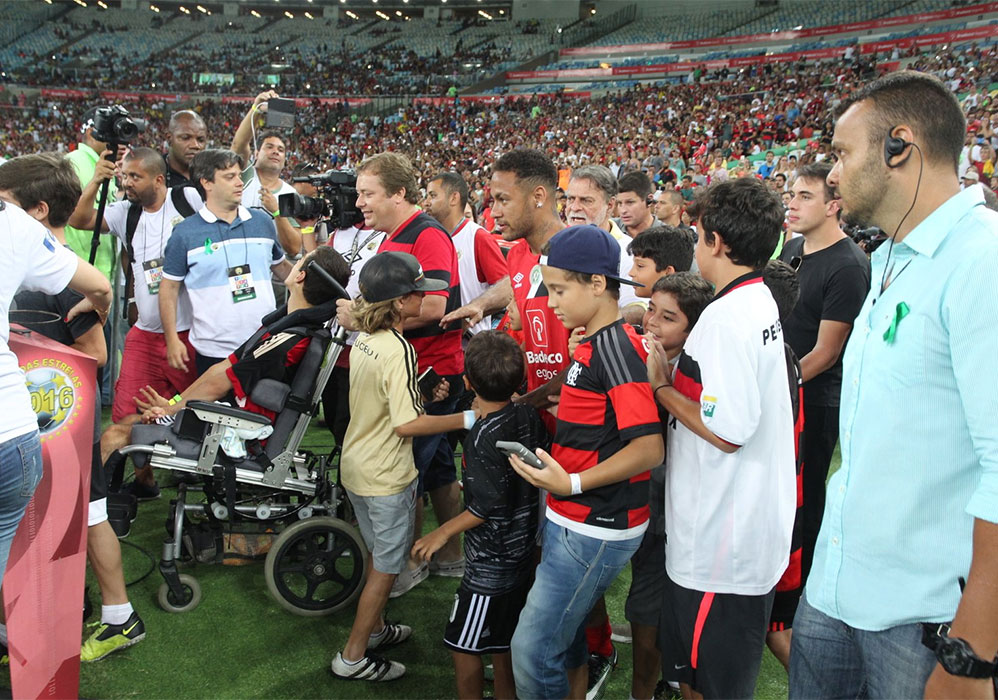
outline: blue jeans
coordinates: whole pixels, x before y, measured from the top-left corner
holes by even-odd
[[[860,630],[828,616],[808,604],[805,595],[801,599],[793,625],[789,680],[789,698],[921,698],[927,681],[937,662],[933,652],[921,644],[922,626],[918,623],[901,625],[877,632]]]
[[[453,451],[446,432],[437,435],[417,437],[413,439],[413,449],[415,465],[418,473],[418,495],[422,494],[450,484],[457,480]],[[442,401],[425,403],[424,408],[427,415],[447,415],[455,412],[461,392],[456,391]],[[456,381],[460,381],[460,375],[456,375],[457,379],[452,376],[447,378],[453,387]]]
[[[567,671],[585,665],[587,660],[585,622],[592,608],[637,550],[642,536],[620,541],[607,541],[582,535],[549,521],[545,523],[541,561],[511,642],[512,659],[518,697],[522,700],[564,698],[569,690]]]
[[[43,471],[41,446],[39,432],[36,430],[0,443],[0,579],[5,570],[11,544],[26,508],[42,476]]]

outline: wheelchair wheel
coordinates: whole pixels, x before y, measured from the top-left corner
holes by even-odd
[[[339,518],[322,516],[299,521],[290,526],[279,535],[272,545],[265,562],[265,576],[268,588],[279,604],[288,611],[303,616],[321,616],[330,614],[350,604],[359,595],[366,576],[367,551],[357,531]]]
[[[184,600],[178,600],[165,581],[160,587],[158,593],[158,603],[164,611],[172,613],[181,613],[190,611],[197,607],[201,601],[202,595],[200,584],[193,576],[186,574],[180,574],[179,579],[184,591]]]

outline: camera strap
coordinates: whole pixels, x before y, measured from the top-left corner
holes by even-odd
[[[142,205],[131,201],[126,218],[125,242],[130,261],[135,262],[133,246],[133,238],[143,211]],[[196,213],[186,198],[185,191],[188,187],[175,187],[170,189],[170,197],[174,207],[180,215],[186,218]]]

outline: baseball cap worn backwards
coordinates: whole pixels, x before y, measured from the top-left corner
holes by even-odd
[[[645,286],[619,275],[620,246],[608,233],[593,225],[587,224],[565,228],[549,240],[547,255],[541,258],[541,264],[569,271],[587,274],[598,274],[639,288]]]
[[[372,303],[390,300],[417,291],[427,292],[447,289],[449,282],[425,277],[417,258],[410,254],[394,251],[378,253],[366,263],[360,273],[358,281],[365,301]]]

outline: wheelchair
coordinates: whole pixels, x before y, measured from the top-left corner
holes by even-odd
[[[182,559],[186,523],[193,519],[204,518],[216,527],[249,524],[267,532],[279,531],[265,559],[265,578],[270,592],[282,608],[301,616],[326,616],[351,604],[359,595],[367,575],[367,550],[356,528],[348,523],[349,503],[341,486],[330,476],[335,454],[319,455],[299,449],[311,419],[317,414],[319,402],[338,356],[345,346],[346,331],[333,323],[333,330],[324,326],[307,332],[310,341],[290,385],[270,379],[260,379],[250,395],[251,402],[277,414],[273,421],[262,415],[216,403],[190,401],[171,425],[139,424],[132,427],[132,444],[119,450],[136,464],[194,476],[203,484],[199,488],[182,480],[171,506],[159,569],[164,579],[157,600],[164,610],[178,613],[192,610],[201,602],[201,587],[193,575],[178,572],[177,561]],[[239,460],[228,457],[220,448],[226,428],[252,431],[268,425],[274,429],[263,448],[257,440],[246,440],[247,455]],[[258,335],[295,329],[298,313],[280,316],[280,311],[266,318]],[[326,322],[335,317],[335,300],[304,310]],[[189,494],[198,492],[204,496],[189,503]]]

